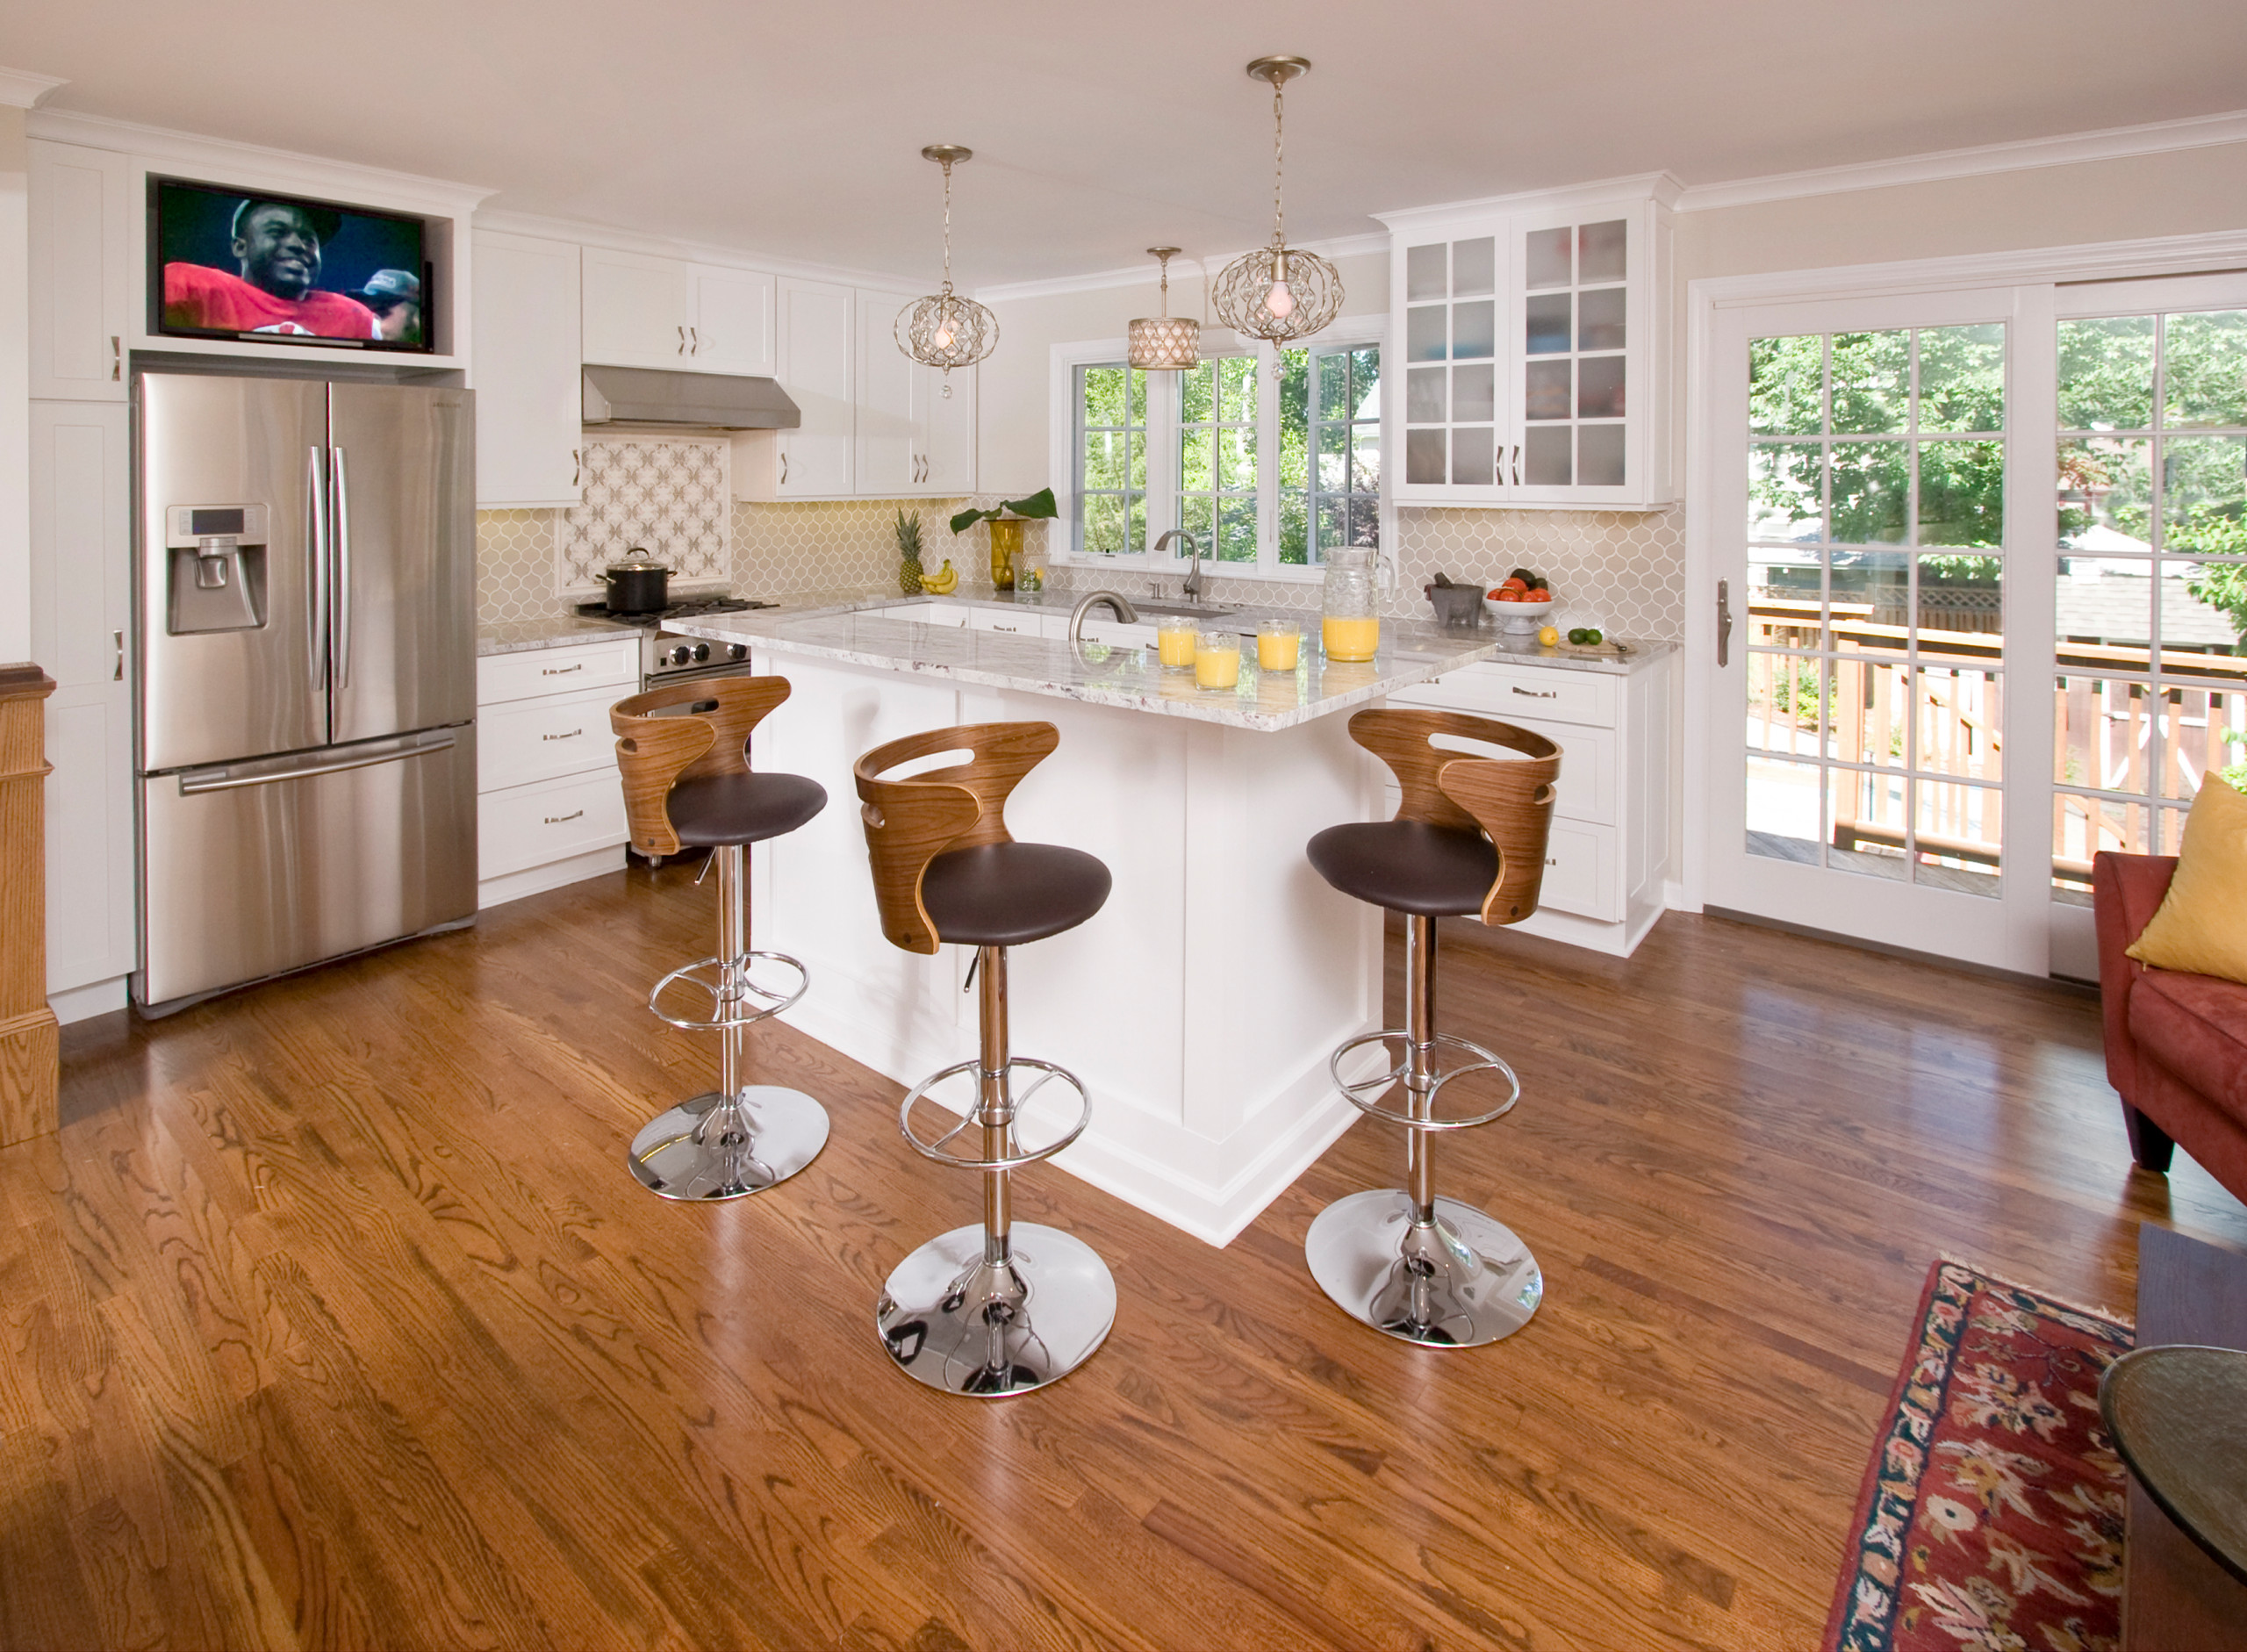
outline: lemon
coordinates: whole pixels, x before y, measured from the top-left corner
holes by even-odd
[[[1547,625],[1538,632],[1538,641],[1541,646],[1549,647],[1556,645],[1560,640],[1560,632],[1555,626]]]

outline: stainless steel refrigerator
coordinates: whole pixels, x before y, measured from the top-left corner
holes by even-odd
[[[141,967],[133,979],[135,1002],[159,1015],[219,991],[410,936],[471,922],[476,909],[473,408],[471,392],[458,389],[150,372],[137,380],[137,658]]]

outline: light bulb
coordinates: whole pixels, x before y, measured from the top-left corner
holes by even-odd
[[[937,348],[949,350],[953,343],[953,334],[948,327],[941,327],[934,335],[933,341]]]
[[[1295,299],[1289,288],[1284,280],[1274,282],[1264,300],[1265,308],[1274,317],[1284,320],[1291,314],[1295,307]]]

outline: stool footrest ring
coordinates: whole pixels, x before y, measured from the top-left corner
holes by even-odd
[[[1008,1063],[1009,1094],[1014,1068],[1032,1068],[1044,1074],[1012,1102],[1016,1117],[1045,1085],[1057,1078],[1075,1092],[1079,1101],[1078,1115],[1068,1131],[1050,1143],[993,1159],[970,1156],[946,1151],[945,1145],[966,1130],[981,1128],[976,1115],[980,1106],[980,1059],[954,1064],[924,1079],[905,1096],[899,1111],[900,1130],[910,1146],[924,1157],[955,1168],[987,1172],[1018,1168],[1045,1160],[1072,1145],[1085,1131],[1090,1117],[1089,1099],[1082,1081],[1072,1072],[1056,1064],[1031,1058],[1014,1057]],[[933,1141],[925,1139],[913,1128],[912,1110],[937,1086],[963,1074],[974,1074],[978,1081],[976,1105]]]
[[[1330,1073],[1339,1093],[1363,1113],[1409,1129],[1425,1131],[1442,1131],[1473,1128],[1493,1122],[1511,1111],[1521,1095],[1518,1077],[1505,1061],[1484,1047],[1453,1035],[1438,1033],[1432,1040],[1439,1054],[1444,1049],[1461,1052],[1471,1058],[1465,1064],[1438,1072],[1427,1094],[1430,1109],[1445,1084],[1475,1072],[1493,1071],[1502,1076],[1509,1092],[1500,1105],[1477,1115],[1451,1119],[1417,1117],[1382,1104],[1380,1098],[1404,1081],[1408,1066],[1404,1060],[1372,1077],[1353,1081],[1345,1079],[1341,1067],[1347,1055],[1365,1045],[1405,1039],[1409,1035],[1403,1029],[1386,1029],[1349,1039],[1337,1047],[1330,1059]]]
[[[791,956],[772,952],[754,951],[739,955],[744,960],[761,959],[780,964],[794,973],[796,980],[793,991],[773,991],[750,980],[745,961],[739,980],[744,995],[737,1002],[747,1007],[731,1016],[721,1013],[724,1000],[723,980],[726,960],[714,957],[701,959],[668,973],[651,988],[647,1003],[651,1012],[668,1024],[686,1031],[720,1031],[750,1025],[783,1011],[802,998],[809,982],[804,965]],[[659,1001],[672,987],[684,984],[696,988],[709,996],[714,1009],[710,1016],[675,1016],[662,1008]]]

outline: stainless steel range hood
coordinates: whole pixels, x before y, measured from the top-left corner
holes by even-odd
[[[728,430],[793,428],[801,424],[800,409],[774,378],[765,377],[587,365],[582,374],[583,421],[587,427],[618,424]]]

